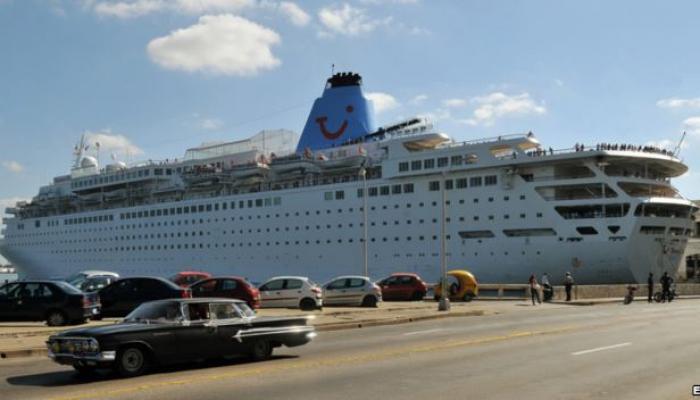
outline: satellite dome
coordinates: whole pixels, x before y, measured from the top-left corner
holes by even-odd
[[[86,156],[82,158],[81,163],[81,168],[85,168],[98,167],[98,164],[97,159],[91,156]]]

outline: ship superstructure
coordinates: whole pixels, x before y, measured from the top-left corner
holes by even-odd
[[[237,274],[259,282],[272,275],[306,275],[320,281],[338,275],[363,272],[364,218],[367,212],[367,250],[370,276],[377,278],[395,271],[414,271],[433,281],[439,276],[442,194],[445,190],[447,267],[469,269],[483,282],[524,282],[530,273],[548,272],[556,283],[570,270],[579,283],[644,282],[648,273],[677,272],[692,226],[693,203],[683,198],[669,182],[688,169],[672,152],[650,147],[604,144],[557,150],[543,147],[532,132],[457,143],[419,117],[376,129],[357,74],[336,74],[328,80],[323,94],[315,103],[300,139],[292,131],[264,131],[245,141],[212,143],[188,150],[184,158],[131,165],[116,162],[101,169],[96,158],[85,154],[85,142],[76,147],[76,161],[70,175],[57,177],[32,200],[8,209],[0,252],[17,267],[22,277],[57,277],[85,269],[104,268],[127,275],[167,275],[192,267],[220,274]]]

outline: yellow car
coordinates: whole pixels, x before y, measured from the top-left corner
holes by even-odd
[[[474,297],[478,296],[478,285],[475,277],[469,272],[465,270],[452,270],[447,272],[447,283],[449,294],[449,299],[455,301],[471,301]],[[434,286],[434,300],[439,300],[442,294],[442,288],[439,283]]]

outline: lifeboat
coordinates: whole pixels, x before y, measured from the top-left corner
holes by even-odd
[[[230,176],[239,179],[254,177],[265,176],[269,172],[270,168],[268,164],[261,162],[255,162],[234,168],[229,171]]]
[[[368,156],[362,155],[355,155],[341,158],[320,160],[316,161],[317,165],[326,170],[360,168],[366,161]]]

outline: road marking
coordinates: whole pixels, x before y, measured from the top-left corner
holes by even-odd
[[[626,343],[621,343],[608,346],[601,347],[585,350],[580,351],[571,353],[573,356],[577,356],[596,352],[608,350],[627,346],[631,345],[631,342],[624,342]]]
[[[437,329],[433,329],[417,331],[409,332],[402,334],[405,336],[419,335],[422,334],[431,333],[445,330],[443,329],[439,328]]]

